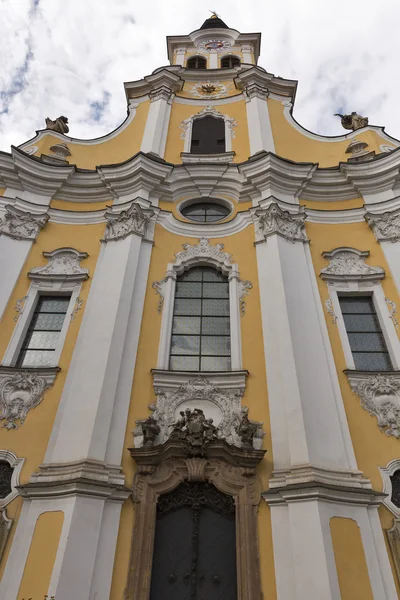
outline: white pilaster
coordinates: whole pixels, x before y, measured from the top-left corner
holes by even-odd
[[[183,65],[185,65],[186,47],[187,46],[181,46],[183,47],[178,47],[175,52],[175,65],[185,66]]]
[[[250,84],[244,89],[247,97],[246,103],[248,126],[250,145],[250,150],[251,156],[262,151],[271,152],[275,153],[275,149],[267,101],[268,92],[260,87],[256,84]]]
[[[209,61],[208,68],[210,69],[214,69],[218,68],[218,52],[215,50],[210,50],[209,55]]]
[[[389,211],[384,213],[374,213],[368,212],[365,217],[368,223],[374,232],[376,238],[381,245],[390,269],[398,291],[400,295],[400,210],[398,209],[393,211]]]
[[[242,44],[241,48],[242,52],[242,62],[248,64],[254,64],[253,56],[254,48],[252,45],[248,44]]]
[[[153,153],[163,158],[164,156],[166,142],[171,110],[171,106],[174,94],[169,88],[164,86],[150,93],[150,105],[141,147],[141,151],[145,153]]]

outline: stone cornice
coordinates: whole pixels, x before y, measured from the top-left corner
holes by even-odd
[[[337,168],[320,169],[316,163],[295,163],[281,158],[273,154],[262,152],[239,164],[170,164],[150,154],[139,153],[124,163],[100,166],[92,171],[79,169],[74,166],[60,166],[47,164],[13,147],[11,156],[0,152],[0,185],[17,190],[28,190],[46,198],[65,199],[73,201],[96,202],[122,198],[126,201],[139,195],[150,200],[161,197],[168,201],[175,201],[187,195],[208,197],[218,184],[219,194],[226,195],[239,202],[252,199],[254,204],[273,195],[280,201],[295,203],[300,199],[311,200],[340,200],[353,199],[363,195],[369,206],[378,202],[395,202],[391,209],[396,208],[397,187],[400,177],[400,148],[367,163],[349,164],[344,162]]]
[[[337,503],[350,504],[361,506],[378,506],[381,504],[385,494],[371,489],[338,485],[331,485],[315,482],[307,482],[289,485],[278,488],[272,488],[262,494],[263,499],[270,505],[284,505],[291,502],[323,500]]]
[[[125,92],[127,100],[153,94],[157,91],[161,89],[167,90],[171,93],[175,93],[181,90],[185,81],[170,68],[162,68],[141,80],[124,83]]]
[[[235,84],[238,89],[246,91],[247,89],[249,94],[251,90],[265,90],[265,95],[273,93],[279,96],[289,98],[294,102],[297,86],[297,81],[280,78],[267,72],[263,69],[257,66],[239,73],[235,79]]]

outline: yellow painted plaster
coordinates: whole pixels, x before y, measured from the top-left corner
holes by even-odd
[[[18,595],[18,600],[25,598],[34,598],[41,599],[47,594],[54,565],[62,528],[64,517],[63,512],[58,511],[42,513],[38,518],[33,536]]]
[[[184,151],[184,140],[180,138],[182,131],[180,125],[183,121],[200,112],[207,104],[203,106],[195,105],[187,105],[174,102],[172,106],[165,155],[165,161],[173,163],[182,163],[180,154]],[[244,100],[243,100],[215,107],[218,111],[236,120],[237,124],[235,128],[235,138],[232,139],[232,149],[235,153],[234,162],[244,162],[250,155],[246,108]]]
[[[340,141],[322,141],[311,139],[307,135],[300,132],[288,121],[284,114],[284,105],[279,101],[268,98],[268,104],[276,154],[293,161],[319,163],[319,167],[329,167],[338,165],[341,162],[347,162],[350,155],[345,152],[353,138]],[[379,145],[388,141],[375,131],[365,131],[356,136],[358,140],[365,141],[368,145],[367,151],[375,151],[378,155],[380,152]],[[347,130],[343,130],[344,136]]]
[[[197,83],[203,82],[204,83],[208,82],[207,72],[205,70],[204,75],[202,79],[200,74],[198,82],[190,81],[186,81],[184,85],[182,90],[176,95],[182,97],[198,98],[198,95],[194,96],[193,91],[193,86]],[[232,79],[228,80],[224,80],[217,82],[227,87],[227,91],[224,97],[228,97],[242,94],[237,89]],[[202,97],[210,103],[214,102],[213,101],[213,97],[203,93]]]
[[[115,164],[124,162],[137,153],[140,149],[146,122],[150,102],[146,101],[139,104],[132,122],[122,131],[114,137],[110,139],[100,138],[93,144],[83,144],[78,141],[72,141],[66,136],[65,142],[70,150],[71,154],[68,160],[70,165],[75,164],[78,168],[94,170],[99,165]],[[50,133],[45,135],[39,140],[33,139],[30,145],[38,146],[38,151],[34,154],[39,157],[43,154],[51,154],[50,149],[52,145],[62,143],[60,139]]]
[[[341,600],[374,600],[371,587],[367,565],[359,527],[354,520],[345,518],[333,517],[330,521],[330,527],[341,596]]]
[[[64,200],[58,200],[52,199],[50,203],[50,208],[68,211],[84,212],[103,211],[114,202],[112,199],[104,202],[95,202],[91,203],[83,202],[79,202]]]
[[[364,202],[363,198],[354,198],[354,199],[338,201],[339,200],[327,201],[318,201],[305,200],[300,202],[301,205],[311,209],[318,210],[334,211],[337,210],[348,210],[356,208],[361,208],[364,206]]]
[[[0,196],[3,196],[6,190],[5,188],[0,188]]]
[[[272,467],[271,437],[262,333],[257,268],[252,228],[247,228],[238,234],[225,238],[212,240],[212,244],[223,243],[227,252],[233,254],[233,259],[238,263],[242,279],[250,279],[254,286],[246,300],[246,314],[241,320],[243,367],[249,371],[245,396],[243,402],[250,408],[250,418],[264,422],[265,431],[264,446],[269,451],[258,470],[263,490],[267,489]],[[132,432],[136,420],[141,419],[149,414],[148,405],[156,401],[152,384],[151,369],[156,367],[161,321],[161,316],[157,312],[158,299],[152,287],[152,281],[164,279],[168,263],[173,260],[174,254],[182,250],[182,243],[194,244],[198,243],[198,239],[175,236],[156,224],[154,245],[145,299],[143,318],[126,432],[125,448],[132,446]],[[122,597],[127,578],[132,529],[134,520],[134,504],[127,502],[123,504],[110,600],[118,600]],[[259,522],[259,538],[261,573],[264,595],[272,600],[276,599],[274,567],[272,549],[272,533],[269,507],[261,500],[258,516]],[[127,451],[124,451],[122,463],[127,486],[133,486],[134,462]]]

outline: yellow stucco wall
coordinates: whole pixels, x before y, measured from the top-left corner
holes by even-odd
[[[42,513],[38,518],[35,529],[18,595],[18,600],[31,598],[40,599],[44,597],[48,590],[59,543],[64,517],[64,513],[58,511]]]
[[[371,587],[365,555],[359,528],[356,522],[351,519],[333,517],[330,521],[330,527],[341,596],[341,600],[374,600]]]
[[[260,308],[257,269],[252,228],[248,228],[230,238],[213,239],[212,244],[223,243],[227,252],[233,254],[233,260],[238,262],[241,278],[250,280],[253,284],[253,288],[246,300],[246,314],[241,320],[243,359],[243,368],[249,370],[246,391],[243,401],[249,408],[251,419],[263,421],[266,434],[264,438],[264,446],[268,451],[258,470],[263,490],[267,489],[272,467],[272,450],[263,343],[260,322]],[[161,316],[157,312],[158,299],[152,286],[153,281],[163,279],[168,264],[182,248],[183,243],[198,244],[197,238],[189,238],[173,235],[157,224],[155,234],[155,240],[146,293],[143,318],[126,432],[125,448],[132,446],[132,433],[137,419],[141,419],[149,414],[148,405],[155,401],[152,382],[151,369],[156,366],[161,322]],[[132,502],[127,502],[123,505],[122,510],[111,596],[110,600],[120,600],[127,578],[134,514],[134,508]],[[265,596],[272,600],[276,597],[272,547],[272,535],[269,507],[261,500],[259,512],[259,529],[261,576]],[[126,474],[128,487],[132,486],[134,471],[134,462],[126,450],[123,455],[123,469]]]

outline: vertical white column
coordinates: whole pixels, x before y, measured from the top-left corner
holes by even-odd
[[[177,65],[184,66],[185,62],[186,50],[186,46],[182,46],[177,48],[175,54],[175,65]]]
[[[254,64],[253,55],[251,54],[255,51],[254,50],[253,46],[249,44],[244,44],[241,46],[242,54],[242,62],[248,64]]]
[[[158,369],[169,369],[169,360],[171,341],[172,328],[176,281],[176,273],[172,266],[169,263],[165,280],[162,282],[163,286],[162,292],[164,299],[164,303],[162,317],[159,348],[157,364]]]
[[[31,248],[40,230],[45,224],[49,218],[47,214],[34,215],[15,208],[11,205],[7,205],[5,214],[0,221],[0,255],[2,259],[0,262],[0,320],[1,320],[8,302],[20,275]]]
[[[400,209],[392,211],[378,214],[368,212],[365,217],[375,234],[376,238],[380,244],[384,253],[395,282],[397,289],[400,295]]]
[[[218,62],[218,52],[215,50],[210,50],[209,55],[209,63],[208,68],[211,69],[217,69],[219,65]]]
[[[174,95],[171,89],[164,86],[158,88],[150,93],[150,105],[141,147],[141,151],[145,153],[153,153],[163,158],[164,156],[170,117],[171,106]]]
[[[242,369],[242,364],[241,359],[242,355],[241,344],[240,320],[239,295],[239,274],[236,267],[229,273],[229,293],[230,315],[231,345],[231,370],[238,370]]]
[[[268,91],[253,83],[246,86],[245,90],[246,96],[246,103],[248,126],[250,146],[251,156],[260,151],[275,152],[275,148],[271,126],[267,101]]]

